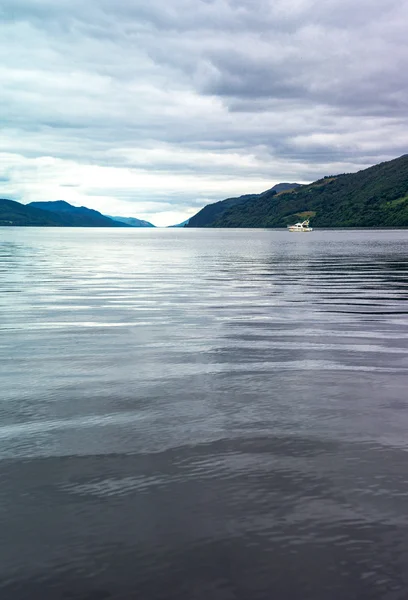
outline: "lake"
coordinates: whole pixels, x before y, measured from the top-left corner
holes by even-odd
[[[408,231],[317,230],[307,235],[276,230],[98,229],[0,228],[0,596],[2,600],[174,600],[406,600],[408,591]]]

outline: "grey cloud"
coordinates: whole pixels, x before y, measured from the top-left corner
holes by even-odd
[[[331,106],[335,108],[346,108],[360,112],[363,107],[367,114],[389,113],[393,110],[406,111],[408,82],[403,74],[408,66],[408,56],[404,39],[397,45],[394,39],[382,40],[376,36],[376,26],[369,39],[353,40],[347,31],[327,31],[320,27],[300,30],[289,40],[276,39],[267,44],[254,42],[252,47],[228,48],[210,54],[209,59],[213,68],[206,69],[200,83],[203,92],[223,97],[234,106],[240,100],[253,99],[255,103],[264,98],[294,100]],[[251,109],[247,102],[245,108]]]

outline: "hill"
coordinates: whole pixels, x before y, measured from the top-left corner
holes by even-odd
[[[197,214],[190,218],[185,227],[210,227],[214,226],[214,222],[222,217],[224,213],[236,206],[249,203],[265,195],[266,194],[272,196],[289,189],[297,188],[301,184],[293,183],[280,183],[265,192],[261,194],[249,194],[234,198],[230,198],[210,204],[201,209]]]
[[[168,228],[182,228],[187,226],[189,222],[189,219],[186,220],[178,224],[172,225],[173,226],[168,226]]]
[[[123,223],[131,227],[154,227],[156,226],[147,221],[143,220],[133,217],[107,216],[111,219],[118,222]]]
[[[51,213],[7,199],[0,199],[0,226],[48,226],[53,227],[66,225],[64,219],[57,214]]]
[[[103,215],[99,212],[85,207],[76,207],[64,201],[58,200],[60,201],[40,202],[32,202],[26,206],[54,214],[62,218],[63,224],[66,226],[77,227],[125,227],[129,225],[115,221],[110,218]]]
[[[299,187],[290,192],[274,194],[269,191],[252,198],[251,201],[232,206],[214,219],[210,226],[217,227],[283,227],[302,218],[311,217],[313,227],[389,227],[408,226],[408,155],[404,155],[396,159],[381,163],[353,174],[344,174],[326,177],[311,184]]]

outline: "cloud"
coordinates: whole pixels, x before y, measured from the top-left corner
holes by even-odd
[[[183,220],[207,202],[238,194],[261,191],[283,180],[306,182],[329,173],[353,171],[405,153],[408,141],[408,96],[406,36],[407,5],[396,1],[362,0],[357,4],[348,0],[175,0],[171,1],[107,0],[3,0],[0,10],[0,74],[2,85],[0,96],[0,170],[1,194],[25,201],[61,198],[107,212],[145,218],[159,224],[171,224],[170,219]]]

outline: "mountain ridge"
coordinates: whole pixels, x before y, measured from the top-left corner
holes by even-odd
[[[189,222],[189,219],[186,219],[186,220],[180,223],[173,225],[167,226],[167,228],[181,228],[186,227]]]
[[[247,201],[230,206],[205,226],[212,227],[284,227],[301,219],[310,218],[312,227],[408,227],[408,153],[398,158],[380,163],[354,173],[327,176],[310,184],[299,186],[290,191],[283,191],[277,194],[273,189],[253,196]]]
[[[49,212],[60,216],[68,224],[65,226],[80,227],[125,227],[129,225],[117,222],[97,211],[83,206],[79,207],[74,206],[63,200],[56,200],[58,201],[36,202],[32,202],[27,205],[26,206]]]
[[[185,227],[211,227],[214,220],[221,217],[221,215],[236,205],[247,203],[264,194],[276,195],[286,190],[295,188],[301,186],[301,184],[295,183],[280,183],[275,185],[271,188],[260,194],[247,194],[237,197],[233,197],[209,204],[204,207],[192,217],[188,221]]]
[[[4,199],[0,199],[0,226],[37,226],[62,227],[67,226],[64,218],[57,214],[46,211],[8,199],[2,198]]]
[[[154,229],[155,225],[147,221],[133,217],[127,217],[115,216],[105,215],[109,218],[115,221],[126,224],[131,227],[150,227]]]

